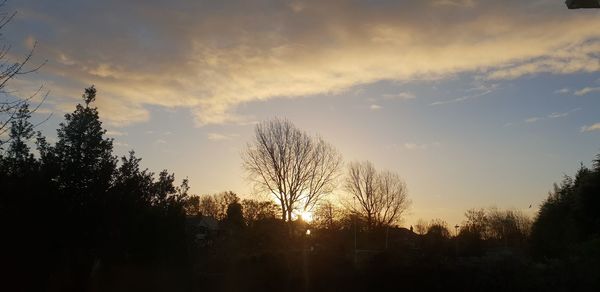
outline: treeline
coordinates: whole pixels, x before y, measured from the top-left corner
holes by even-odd
[[[140,161],[133,152],[119,159],[113,154],[113,140],[107,138],[95,106],[96,88],[90,87],[85,90],[82,101],[72,113],[66,114],[57,131],[57,142],[51,143],[40,133],[36,132],[31,122],[28,104],[24,102],[12,120],[6,148],[0,155],[0,229],[2,233],[2,274],[8,278],[6,284],[17,284],[18,290],[85,291],[95,282],[102,279],[105,267],[147,265],[183,266],[187,260],[184,205],[187,199],[188,182],[175,183],[174,175],[164,170],[157,174],[141,168]],[[35,156],[30,146],[34,138],[37,151]]]

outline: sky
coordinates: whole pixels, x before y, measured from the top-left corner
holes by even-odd
[[[462,222],[466,209],[484,207],[514,208],[533,215],[553,185],[566,174],[573,174],[582,162],[588,165],[600,148],[600,10],[567,10],[562,0],[502,1],[469,0],[373,1],[328,0],[300,1],[270,0],[198,1],[173,0],[91,1],[69,0],[53,1],[9,0],[3,9],[5,13],[17,11],[15,19],[3,29],[0,41],[11,46],[9,57],[19,59],[36,45],[32,65],[46,62],[37,72],[18,77],[9,87],[17,94],[26,95],[42,85],[50,94],[35,118],[52,117],[39,127],[52,140],[65,112],[72,112],[86,86],[95,85],[98,90],[97,104],[108,135],[115,139],[115,152],[121,156],[133,148],[143,160],[143,165],[155,171],[169,169],[180,179],[189,177],[193,193],[202,194],[231,190],[245,197],[256,195],[242,168],[240,154],[252,138],[255,123],[275,117],[287,118],[301,129],[324,138],[341,152],[346,162],[369,160],[378,168],[396,172],[405,179],[413,206],[404,219],[406,227],[421,219],[444,218],[451,226]],[[345,193],[340,187],[333,195]]]

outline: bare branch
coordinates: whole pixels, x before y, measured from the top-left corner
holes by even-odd
[[[273,195],[281,205],[283,220],[292,220],[292,212],[311,210],[319,200],[332,191],[336,186],[339,169],[341,162],[341,155],[330,145],[320,138],[312,137],[297,128],[290,122],[286,120],[274,119],[257,125],[255,131],[255,140],[247,145],[247,149],[242,153],[243,165],[250,178],[254,183],[256,188]]]

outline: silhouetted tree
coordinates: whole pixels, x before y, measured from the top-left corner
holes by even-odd
[[[14,119],[11,120],[11,125],[9,135],[9,144],[4,165],[6,171],[13,175],[21,175],[35,164],[35,158],[31,152],[28,143],[35,135],[33,126],[29,120],[31,116],[29,110],[27,103],[23,103],[15,114]]]
[[[319,200],[335,188],[339,168],[341,164],[341,156],[334,148],[319,137],[312,137],[297,128],[290,122],[286,120],[275,119],[258,124],[255,129],[255,140],[248,144],[246,149],[242,156],[245,169],[259,190],[275,197],[280,205],[283,219],[291,222],[293,211],[310,211]]]
[[[415,232],[420,235],[425,235],[427,232],[428,227],[428,223],[424,220],[423,219],[419,219],[415,225]]]
[[[444,220],[440,219],[434,219],[429,223],[426,235],[429,237],[439,238],[442,239],[446,239],[450,238],[450,232],[448,228],[448,225]]]
[[[520,212],[515,210],[500,210],[493,208],[486,214],[488,226],[489,238],[492,238],[504,242],[505,246],[509,244],[513,245],[525,242],[528,238],[531,226],[531,219]]]
[[[188,216],[197,216],[201,214],[200,209],[200,196],[194,195],[190,196],[189,196],[185,203],[184,207],[185,211]]]
[[[106,191],[110,184],[112,176],[116,166],[116,159],[112,154],[112,139],[104,138],[106,131],[102,127],[97,108],[92,105],[96,98],[96,90],[93,86],[85,89],[83,96],[84,104],[77,104],[75,112],[65,115],[65,122],[60,124],[57,132],[58,140],[56,144],[50,151],[54,153],[52,161],[43,161],[49,165],[55,164],[57,168],[55,180],[59,189],[64,192],[75,195],[79,204],[84,204],[93,200],[97,193]]]
[[[313,215],[313,223],[315,226],[320,228],[334,230],[340,227],[338,222],[343,214],[341,210],[331,202],[327,200],[323,200],[322,202],[317,205]]]
[[[387,171],[381,172],[377,172],[372,163],[367,161],[359,163],[355,162],[348,165],[348,173],[345,182],[345,189],[353,196],[353,203],[346,202],[346,206],[353,211],[363,215],[366,219],[369,226],[388,226],[399,222],[403,213],[408,209],[410,202],[407,196],[407,192],[405,184],[397,174]],[[358,205],[354,204],[355,199]]]
[[[226,216],[224,220],[226,224],[232,228],[239,229],[243,227],[244,227],[245,223],[244,224],[243,208],[241,204],[237,201],[234,201],[228,205],[226,212]]]
[[[461,233],[469,233],[473,237],[479,240],[487,239],[488,229],[488,220],[487,215],[484,209],[470,209],[465,212],[466,221],[462,222]]]
[[[90,86],[83,96],[85,104],[78,104],[74,112],[66,115],[58,130],[58,140],[53,146],[38,132],[37,142],[40,159],[36,159],[30,152],[27,140],[33,138],[33,127],[29,121],[30,115],[25,103],[11,122],[10,142],[6,157],[0,156],[0,184],[3,190],[0,196],[0,226],[5,235],[3,242],[9,246],[3,250],[12,251],[10,256],[1,256],[14,271],[28,271],[21,274],[34,277],[18,281],[41,283],[53,276],[59,287],[54,290],[87,290],[100,271],[114,264],[159,262],[179,265],[185,261],[186,246],[184,206],[189,188],[187,179],[179,186],[174,186],[174,175],[163,170],[156,178],[149,170],[140,170],[140,159],[131,152],[128,157],[123,157],[118,168],[116,159],[112,154],[112,140],[104,138],[106,132],[102,127],[97,109],[93,105],[97,91]]]
[[[272,219],[276,218],[279,213],[278,206],[274,202],[270,201],[261,201],[250,199],[244,199],[241,203],[243,211],[245,221],[247,225],[252,225],[254,222],[267,219]]]
[[[554,188],[542,205],[532,227],[532,242],[535,252],[540,256],[557,257],[564,256],[571,250],[577,246],[600,238],[600,195],[600,155],[597,155],[592,170],[582,165],[573,178],[566,175],[560,185],[555,184]]]
[[[218,220],[223,220],[226,216],[227,209],[230,204],[235,202],[239,202],[239,197],[234,192],[229,191],[211,195],[204,195],[200,197],[199,208],[199,212],[204,216],[208,216],[216,218]]]

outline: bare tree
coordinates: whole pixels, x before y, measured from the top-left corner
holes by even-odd
[[[314,221],[313,224],[318,227],[326,229],[334,229],[338,228],[340,224],[339,221],[343,215],[338,208],[338,207],[328,200],[324,200],[318,204],[315,209],[313,217]]]
[[[346,190],[352,195],[353,199],[352,204],[347,203],[346,206],[354,212],[362,214],[367,219],[367,223],[369,226],[373,225],[373,221],[377,210],[378,191],[377,172],[374,166],[371,162],[365,161],[367,162],[353,162],[348,165],[348,172],[344,186]]]
[[[378,172],[375,168],[372,163],[368,162],[355,162],[348,165],[348,173],[345,183],[345,189],[352,195],[353,199],[352,204],[346,204],[351,210],[365,216],[370,227],[375,226],[388,226],[400,221],[404,212],[408,209],[410,205],[405,184],[398,174],[388,171]],[[355,200],[358,204],[354,204]]]
[[[416,233],[420,235],[424,235],[427,233],[428,227],[429,227],[427,222],[425,220],[421,219],[419,219],[415,225],[415,229]]]
[[[376,221],[383,225],[391,225],[400,221],[404,213],[410,206],[410,201],[408,198],[406,184],[400,177],[399,174],[388,171],[384,171],[379,174],[378,178],[380,198],[379,212],[376,213]]]
[[[0,135],[4,134],[8,130],[8,126],[13,120],[17,119],[18,111],[22,108],[24,104],[29,104],[30,101],[41,94],[43,87],[38,88],[34,93],[26,97],[21,97],[17,96],[12,92],[7,89],[9,82],[20,75],[31,73],[38,70],[45,62],[31,68],[26,68],[26,65],[30,62],[37,44],[36,41],[28,53],[27,52],[21,60],[10,60],[9,55],[10,45],[3,43],[0,44]],[[0,11],[0,36],[2,35],[2,31],[11,21],[15,16],[17,12],[7,13]],[[46,97],[47,93],[41,96],[41,101],[29,112],[35,112],[39,107]],[[3,9],[7,1],[0,1],[0,9]],[[0,146],[6,141],[0,141]]]
[[[227,191],[211,195],[204,195],[200,197],[199,202],[199,207],[198,209],[199,213],[205,216],[210,216],[215,218],[218,220],[223,220],[226,216],[227,209],[230,204],[240,201],[237,195],[231,191]]]
[[[293,212],[297,211],[301,212],[310,211],[323,196],[329,193],[335,188],[341,162],[341,156],[336,149],[319,137],[313,137],[298,129],[288,120],[275,119],[259,123],[255,129],[255,139],[247,145],[247,149],[242,153],[243,165],[258,191],[273,195],[281,206],[282,219],[291,221]]]

